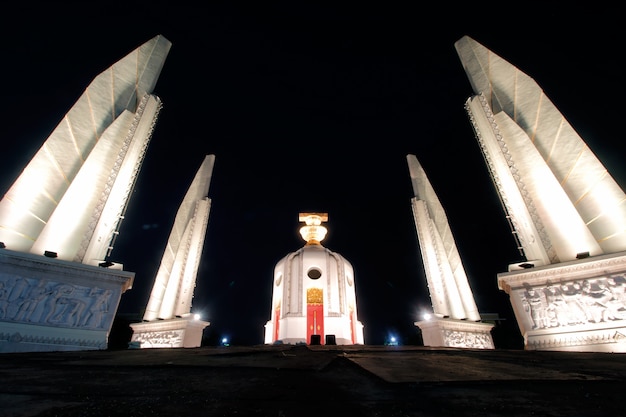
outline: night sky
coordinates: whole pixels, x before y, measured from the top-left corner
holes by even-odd
[[[521,259],[463,106],[472,91],[453,44],[467,34],[534,78],[620,184],[626,184],[625,149],[623,126],[624,73],[621,58],[625,38],[621,11],[598,4],[529,7],[512,15],[511,8],[481,2],[481,10],[462,10],[448,3],[423,8],[391,5],[327,7],[311,4],[238,5],[234,2],[214,2],[209,6],[185,6],[179,2],[159,1],[143,12],[132,2],[94,10],[48,3],[26,3],[0,15],[2,38],[0,152],[0,193],[4,193],[94,77],[151,37],[161,33],[173,44],[154,92],[164,103],[111,258],[136,274],[133,288],[122,295],[119,314],[142,316],[177,209],[205,155],[217,155],[209,195],[213,203],[192,307],[212,323],[204,332],[210,344],[224,336],[241,345],[263,344],[264,325],[269,318],[273,271],[276,261],[303,246],[297,214],[308,211],[329,213],[328,234],[322,245],[342,255],[354,265],[359,319],[364,325],[365,344],[383,344],[392,333],[404,343],[414,343],[419,330],[413,324],[430,304],[410,203],[413,195],[405,155],[414,153],[424,168],[446,212],[480,312],[499,314],[512,329],[518,329],[506,294],[497,288],[496,275]]]

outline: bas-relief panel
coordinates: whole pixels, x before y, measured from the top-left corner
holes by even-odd
[[[486,333],[471,332],[467,331],[444,330],[444,345],[448,347],[478,348],[481,349],[493,349],[494,345],[490,334]]]
[[[154,331],[144,332],[133,335],[132,340],[135,342],[140,342],[142,348],[157,348],[162,347],[166,348],[173,347],[183,347],[184,330],[180,330]]]
[[[626,319],[626,278],[622,275],[588,279],[535,286],[525,284],[523,288],[515,290],[516,295],[520,300],[527,318],[531,324],[530,329],[534,330],[618,321]]]
[[[110,305],[113,290],[94,287],[87,287],[74,284],[62,283],[44,279],[32,279],[21,277],[0,275],[0,321],[17,322],[69,328],[82,328],[98,330],[107,328],[115,313],[115,306]]]

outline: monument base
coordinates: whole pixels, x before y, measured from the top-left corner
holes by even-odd
[[[432,318],[434,319],[420,321],[413,323],[421,329],[424,346],[441,347],[456,347],[482,349],[494,349],[494,343],[491,335],[491,331],[494,325],[488,323],[476,322],[443,318]]]
[[[131,339],[131,346],[136,346],[140,348],[187,348],[200,347],[202,342],[203,330],[211,323],[197,319],[191,314],[171,319],[158,320],[147,322],[135,323],[129,324],[133,331]]]
[[[563,263],[532,267],[498,274],[498,287],[509,295],[519,328],[524,340],[524,349],[530,350],[577,351],[600,352],[626,352],[626,251],[613,254],[589,257]]]
[[[0,249],[0,352],[31,352],[54,351],[105,350],[108,346],[108,339],[122,293],[131,288],[135,273],[67,261],[49,257]]]

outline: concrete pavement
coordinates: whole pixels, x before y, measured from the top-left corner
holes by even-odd
[[[562,416],[589,416],[626,415],[622,398],[626,385],[626,358],[625,354],[434,348],[415,346],[278,346],[225,347],[0,354],[0,417],[89,416],[224,416],[230,415],[281,416],[323,415],[328,416],[518,416],[539,415]]]

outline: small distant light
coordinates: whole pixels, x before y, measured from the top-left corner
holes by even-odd
[[[229,346],[229,341],[227,337],[223,337],[221,340],[221,345],[224,346]]]
[[[195,313],[193,317],[194,317],[194,320],[199,320],[201,319],[201,315],[197,313]]]
[[[390,346],[397,346],[398,344],[398,340],[395,335],[389,335],[388,339],[385,341],[385,345]]]
[[[431,319],[431,317],[432,317],[430,313],[424,313],[423,315],[423,319],[427,321]]]

